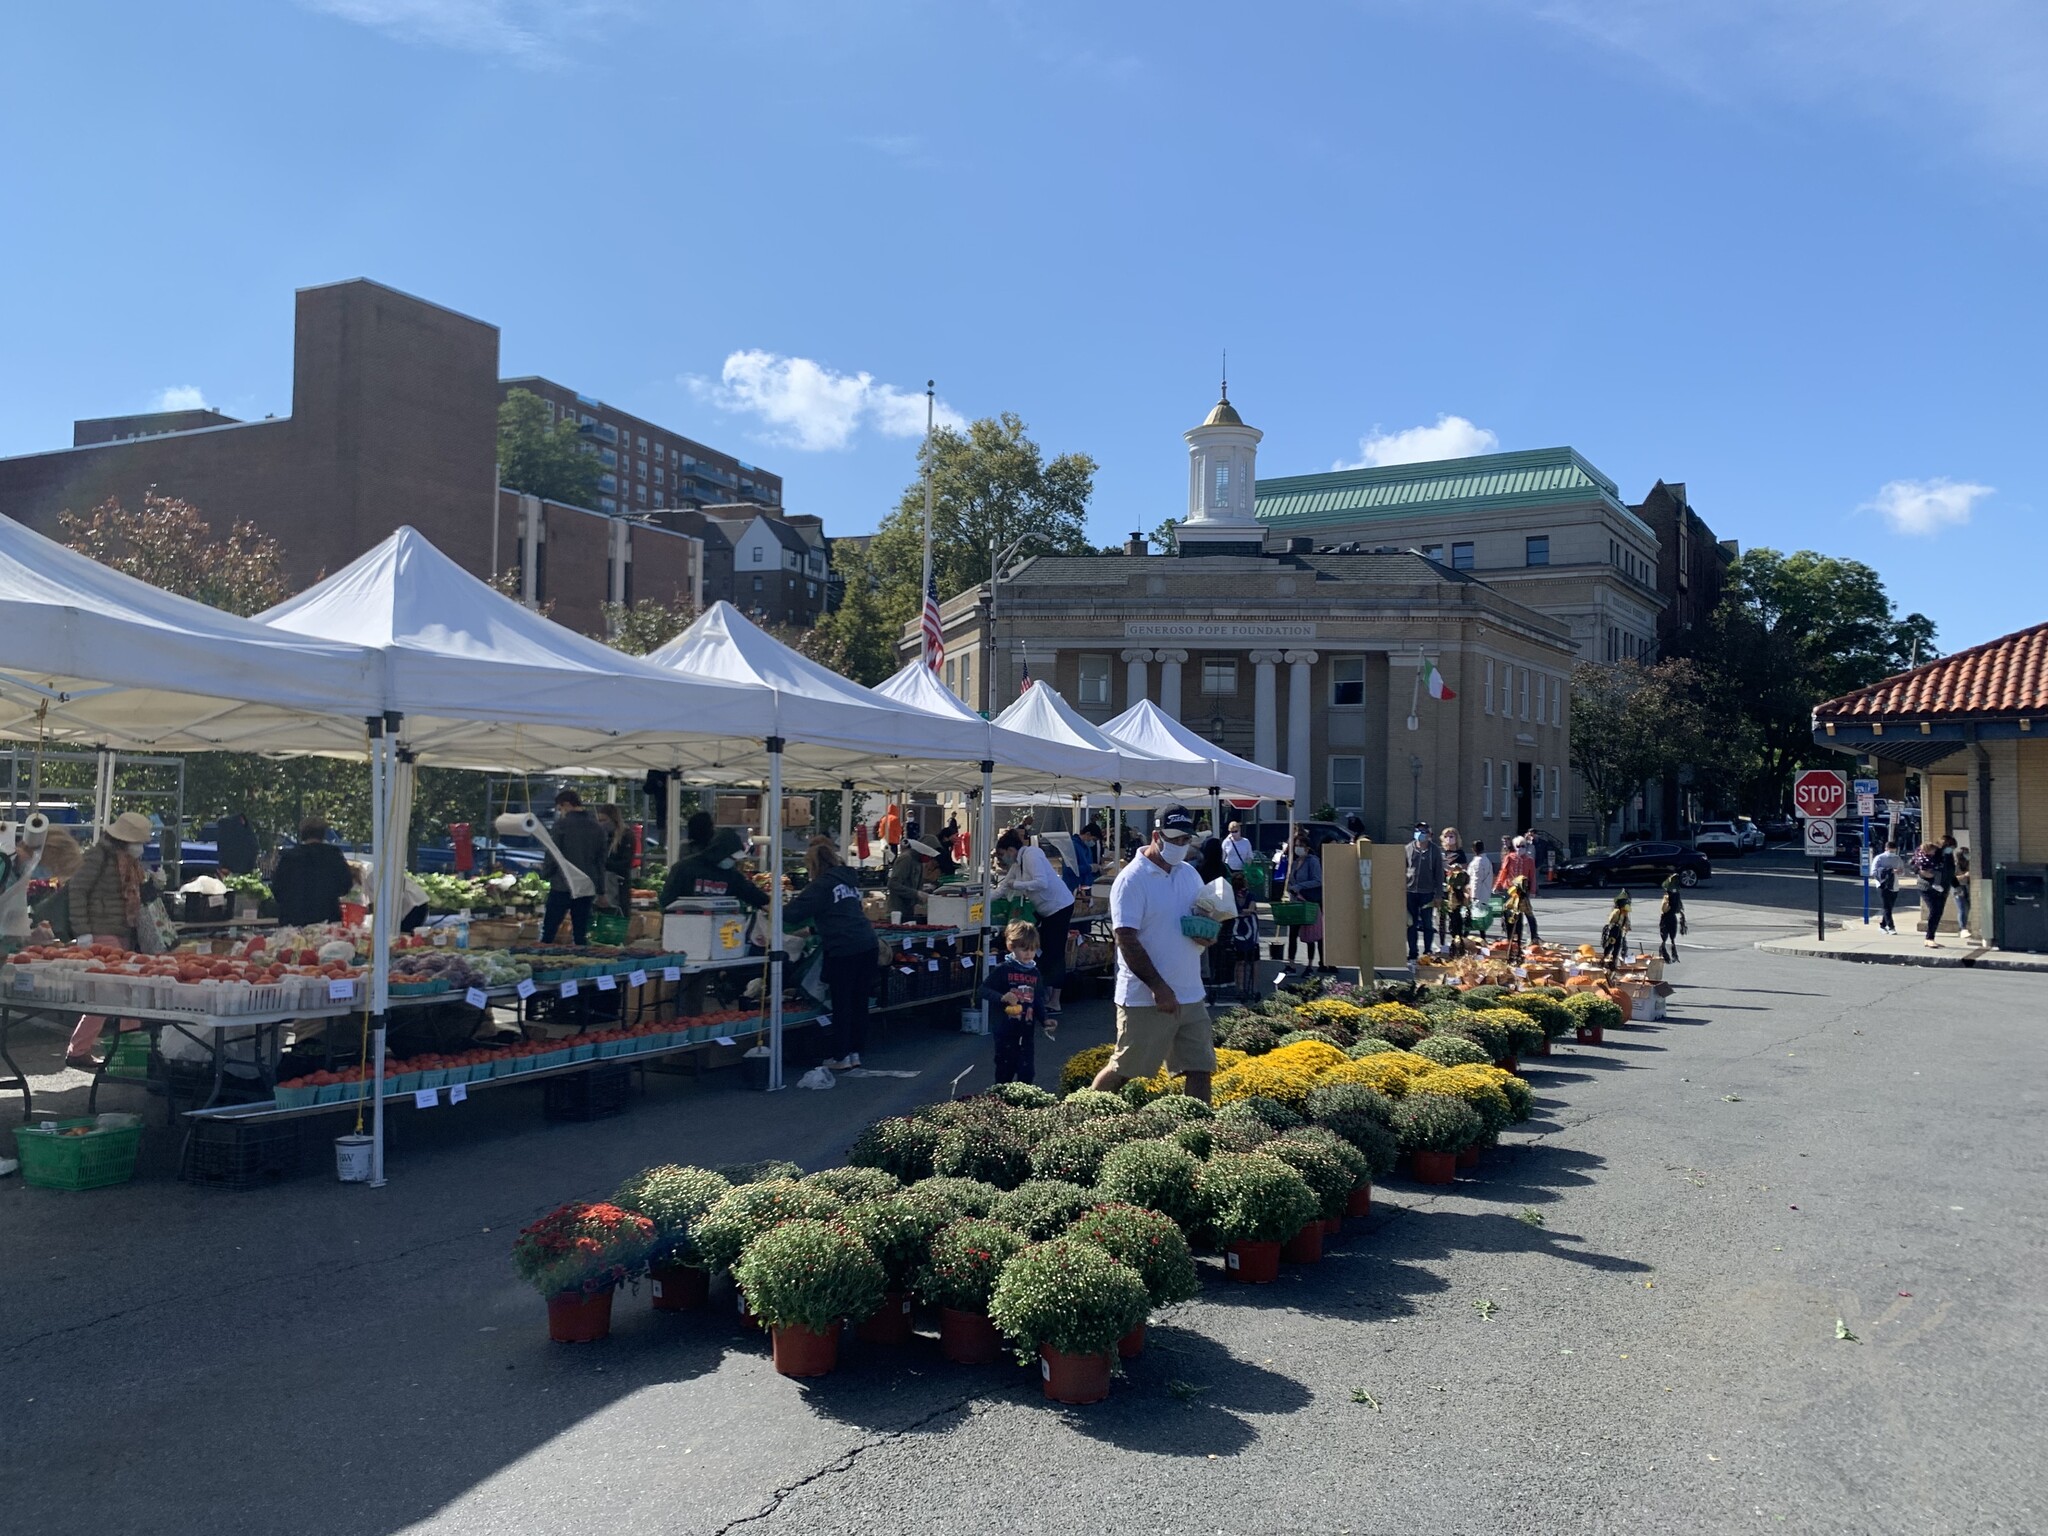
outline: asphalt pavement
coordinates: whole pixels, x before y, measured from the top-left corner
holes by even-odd
[[[1675,1532],[2022,1533],[2048,1526],[2039,1426],[2048,1420],[2048,1323],[2036,1278],[2048,1229],[2040,976],[1830,964],[1757,952],[1755,939],[1796,928],[1812,879],[1764,865],[1726,867],[1694,894],[1670,1017],[1528,1065],[1539,1113],[1448,1192],[1395,1182],[1321,1265],[1241,1288],[1212,1266],[1201,1299],[1170,1311],[1104,1405],[1062,1410],[1041,1400],[1035,1371],[949,1366],[928,1338],[904,1352],[850,1344],[837,1374],[806,1385],[781,1378],[726,1312],[664,1317],[622,1294],[613,1339],[596,1347],[549,1346],[539,1304],[506,1262],[512,1230],[558,1200],[601,1192],[644,1163],[789,1156],[814,1168],[835,1162],[860,1122],[933,1097],[986,1043],[931,1027],[900,1027],[869,1060],[918,1077],[845,1080],[833,1091],[760,1097],[718,1080],[659,1079],[622,1119],[549,1126],[515,1094],[410,1122],[383,1192],[312,1180],[236,1196],[154,1180],[84,1196],[0,1188],[0,1500],[22,1532],[583,1533],[1056,1531],[1518,1533]],[[1590,939],[1605,896],[1544,894],[1546,935]],[[1107,1037],[1106,1007],[1073,1008],[1058,1048],[1041,1048],[1041,1082],[1067,1051]]]

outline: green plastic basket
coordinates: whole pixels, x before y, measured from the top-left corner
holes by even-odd
[[[123,1184],[132,1180],[141,1134],[141,1124],[101,1129],[94,1118],[52,1120],[37,1127],[16,1128],[15,1141],[24,1185],[44,1189],[80,1191]],[[88,1135],[72,1136],[56,1133],[79,1127],[93,1128]]]
[[[595,945],[613,947],[623,946],[627,941],[629,926],[627,916],[619,913],[600,913],[593,916],[589,929],[590,941]]]
[[[1275,924],[1282,927],[1307,926],[1315,922],[1319,913],[1319,905],[1312,902],[1275,902],[1271,908],[1272,917]]]
[[[103,1067],[101,1075],[103,1079],[141,1082],[147,1079],[150,1051],[150,1033],[139,1029],[119,1032],[113,1047]]]
[[[1218,920],[1191,914],[1180,917],[1180,927],[1184,935],[1192,939],[1201,940],[1214,940],[1219,935],[1221,926]]]

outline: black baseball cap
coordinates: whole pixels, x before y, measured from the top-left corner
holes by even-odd
[[[1194,817],[1185,807],[1176,805],[1165,810],[1160,817],[1158,824],[1163,832],[1192,835],[1196,828]]]

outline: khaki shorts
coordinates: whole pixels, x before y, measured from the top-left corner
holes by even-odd
[[[1155,1076],[1164,1065],[1177,1075],[1189,1072],[1212,1073],[1216,1065],[1212,1027],[1205,1003],[1182,1003],[1171,1020],[1155,1006],[1116,1006],[1116,1045],[1107,1069],[1124,1078],[1145,1078]]]

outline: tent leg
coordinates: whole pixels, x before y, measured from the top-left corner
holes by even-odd
[[[841,781],[841,796],[839,822],[839,843],[842,859],[846,856],[851,847],[855,785],[853,780],[847,779]]]
[[[769,824],[769,884],[771,935],[770,963],[766,971],[771,996],[763,999],[769,1030],[769,1092],[784,1089],[784,1029],[781,985],[784,933],[782,878],[782,756],[784,741],[778,736],[767,739],[770,764],[768,796],[764,812]]]
[[[681,794],[680,769],[676,768],[668,777],[665,794],[665,817],[664,821],[666,852],[666,861],[671,867],[678,861],[680,853],[681,831]]]
[[[979,827],[975,849],[982,875],[984,921],[977,984],[976,1006],[987,1007],[979,988],[987,979],[994,939],[993,927],[991,922],[993,881],[990,871],[993,846],[993,759],[984,759],[981,763],[982,779]],[[990,1023],[984,1016],[985,1033]]]
[[[1121,793],[1121,782],[1112,783],[1113,798],[1112,868],[1120,866],[1122,861],[1121,846],[1122,820]]]

